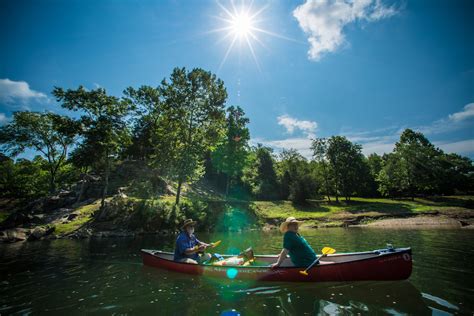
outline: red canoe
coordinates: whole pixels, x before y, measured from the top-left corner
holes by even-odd
[[[271,269],[267,266],[220,266],[188,264],[173,261],[173,253],[154,250],[141,249],[144,265],[182,273],[234,279],[250,279],[262,281],[305,282],[333,282],[364,281],[373,280],[378,281],[407,279],[411,275],[412,267],[412,257],[410,248],[399,248],[395,249],[383,249],[365,252],[333,254],[327,256],[305,276],[299,273],[302,268],[294,267],[288,257],[279,268]],[[271,263],[276,262],[277,255],[255,255],[257,261]]]

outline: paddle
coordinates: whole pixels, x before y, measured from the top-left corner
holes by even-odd
[[[221,240],[219,240],[215,242],[210,244],[210,247],[213,248],[217,247],[221,242]],[[193,248],[196,250],[200,247],[197,245]]]
[[[301,275],[302,274],[308,277],[308,272],[312,267],[318,263],[321,258],[329,254],[332,254],[336,252],[336,250],[332,248],[328,247],[324,247],[322,250],[322,255],[319,257],[310,265],[303,271],[299,271]]]

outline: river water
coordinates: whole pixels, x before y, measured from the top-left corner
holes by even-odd
[[[328,245],[340,252],[362,251],[384,248],[387,242],[399,247],[411,246],[413,250],[414,267],[412,275],[408,281],[296,284],[213,279],[172,273],[143,266],[139,252],[140,248],[173,250],[174,237],[144,236],[134,238],[77,240],[57,240],[0,245],[0,315],[16,314],[81,315],[107,314],[130,315],[282,315],[350,315],[354,314],[425,315],[474,314],[474,249],[473,244],[474,230],[420,229],[402,229],[334,228],[307,230],[301,232],[316,250]],[[215,234],[197,234],[200,239],[208,242],[222,240],[220,245],[215,251],[221,253],[235,253],[251,245],[257,254],[279,253],[283,238],[279,232],[250,231]]]

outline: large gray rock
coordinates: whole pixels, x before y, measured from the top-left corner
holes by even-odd
[[[15,229],[11,229],[0,231],[0,241],[5,242],[13,242],[24,241],[27,239],[29,231],[28,229],[16,228]]]
[[[35,227],[31,233],[28,238],[28,241],[40,240],[42,238],[52,233],[53,232],[55,228],[53,227],[48,228],[42,227]]]

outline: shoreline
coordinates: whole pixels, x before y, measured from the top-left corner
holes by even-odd
[[[406,201],[382,199],[355,198],[350,202],[330,203],[313,200],[304,205],[295,205],[288,201],[213,201],[212,208],[210,202],[206,206],[210,208],[210,217],[197,231],[260,230],[269,231],[278,229],[281,222],[289,216],[294,216],[303,222],[301,229],[343,228],[412,229],[424,228],[437,229],[474,229],[474,210],[470,206],[448,205],[428,200]],[[0,241],[7,243],[48,239],[72,239],[122,237],[131,237],[148,234],[173,235],[179,230],[179,226],[160,221],[154,222],[156,218],[163,220],[160,216],[169,209],[170,202],[163,198],[158,206],[153,205],[147,210],[155,216],[147,219],[140,216],[147,201],[123,195],[116,195],[106,199],[106,207],[101,208],[99,199],[90,199],[84,202],[65,207],[46,209],[44,199],[43,204],[35,205],[26,212],[14,212],[9,216],[10,226],[4,225],[0,231]],[[215,217],[220,216],[247,216],[247,226],[218,226]]]
[[[352,228],[367,229],[444,229],[467,230],[474,229],[474,225],[470,224],[466,225],[461,221],[451,218],[443,216],[430,216],[423,215],[410,218],[391,218],[377,219],[365,224],[364,223],[347,225],[343,223],[319,224],[308,222],[302,224],[301,230],[326,229],[343,228],[348,229]],[[40,236],[34,237],[37,233],[37,227],[33,228],[12,228],[1,231],[0,240],[7,244],[12,243],[28,241],[65,239],[115,238],[129,238],[147,235],[170,236],[177,234],[177,232],[165,230],[160,231],[150,232],[123,230],[103,230],[93,231],[89,228],[82,228],[68,234],[62,235],[56,235],[51,232]],[[279,226],[267,223],[259,228],[250,228],[247,230],[277,231]],[[201,233],[207,231],[197,231]]]

